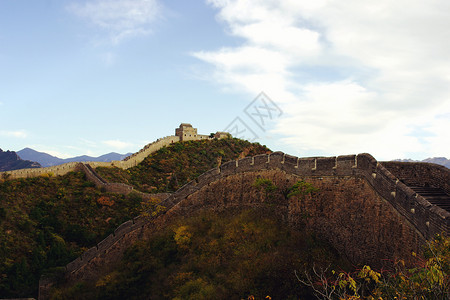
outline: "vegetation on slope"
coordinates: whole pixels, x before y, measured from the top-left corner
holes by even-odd
[[[82,172],[72,172],[64,176],[53,177],[45,176],[25,179],[7,180],[0,181],[0,297],[26,297],[37,295],[38,281],[42,273],[47,272],[58,266],[63,266],[74,259],[89,247],[94,245],[110,233],[123,222],[139,214],[142,200],[138,195],[132,195],[126,196],[114,194],[103,193],[87,180]]]
[[[305,285],[313,288],[315,296],[320,299],[338,300],[347,300],[362,299],[366,300],[401,299],[427,299],[446,300],[450,299],[450,237],[438,234],[434,239],[428,241],[421,256],[414,254],[417,258],[412,266],[407,267],[402,259],[394,262],[392,269],[378,272],[373,270],[367,265],[351,272],[336,271],[332,270],[327,272],[322,270],[306,271],[305,279],[298,279]]]
[[[233,138],[234,139],[222,139],[180,142],[165,147],[150,155],[142,162],[135,167],[125,170],[118,168],[108,168],[100,167],[96,168],[97,173],[109,182],[120,182],[132,185],[137,189],[143,192],[155,193],[160,192],[173,192],[189,181],[194,179],[203,173],[225,162],[236,159],[271,152],[268,148],[259,144]]]
[[[310,295],[310,290],[300,285],[293,271],[311,267],[311,263],[322,266],[331,264],[335,267],[347,265],[330,245],[311,234],[301,231],[295,231],[290,228],[274,213],[273,209],[268,206],[264,209],[229,210],[220,212],[203,212],[196,216],[177,220],[152,236],[148,241],[140,241],[130,247],[117,267],[94,282],[82,282],[68,288],[58,290],[53,293],[53,299],[141,299],[145,298],[162,299],[242,299],[252,295],[262,300],[268,295],[276,295],[276,299],[296,299]]]

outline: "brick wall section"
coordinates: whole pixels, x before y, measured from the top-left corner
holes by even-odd
[[[398,178],[407,178],[411,182],[407,182],[408,184],[412,184],[416,186],[428,186],[440,188],[450,195],[450,170],[443,166],[435,164],[429,163],[417,162],[396,162],[390,161],[381,163],[393,174]]]
[[[298,220],[302,205],[306,205],[308,211],[314,211],[316,221],[320,219],[318,231],[333,241],[335,237],[335,246],[354,260],[381,258],[379,255],[393,253],[400,256],[413,249],[422,241],[440,232],[450,234],[450,213],[431,204],[402,183],[382,165],[369,154],[350,155],[327,158],[299,158],[278,152],[267,155],[260,155],[235,161],[228,162],[201,175],[195,180],[188,183],[160,203],[167,208],[167,212],[155,220],[167,218],[180,212],[194,212],[202,207],[209,198],[218,200],[212,205],[220,209],[222,201],[227,201],[226,206],[259,205],[260,198],[254,193],[247,194],[249,186],[241,184],[240,189],[226,183],[247,176],[253,181],[257,173],[275,169],[277,175],[272,175],[277,184],[282,172],[290,184],[294,178],[306,178],[321,188],[324,196],[317,202],[290,204],[285,209],[289,220],[293,223]],[[123,224],[112,234],[103,241],[66,266],[67,277],[71,280],[85,279],[96,274],[103,265],[116,261],[131,243],[142,237],[145,231],[151,230],[154,223],[142,217],[138,217]],[[340,225],[343,232],[336,231]],[[244,174],[252,172],[250,177]],[[316,225],[310,223],[311,229]]]
[[[311,231],[331,242],[336,249],[356,264],[363,263],[369,264],[373,267],[382,267],[383,258],[389,259],[400,258],[407,260],[412,259],[411,252],[418,252],[423,242],[422,235],[407,221],[385,200],[377,193],[373,189],[364,178],[349,176],[301,176],[290,174],[278,169],[267,169],[263,170],[243,172],[228,176],[222,177],[189,195],[166,213],[159,222],[167,223],[178,218],[193,215],[201,210],[221,210],[234,207],[262,207],[266,205],[275,206],[280,217],[292,226],[306,226],[307,231]],[[268,178],[282,190],[291,187],[295,182],[304,179],[320,190],[311,197],[286,199],[281,193],[277,193],[268,203],[264,192],[253,185],[257,177]]]
[[[103,189],[107,192],[116,193],[126,195],[130,194],[132,192],[137,194],[142,197],[143,200],[158,199],[161,201],[171,195],[171,193],[162,193],[152,194],[144,193],[134,189],[132,186],[122,183],[110,183],[105,180],[88,164],[83,163],[79,163],[75,169],[76,170],[81,171],[85,173],[87,179],[95,184],[97,188]]]

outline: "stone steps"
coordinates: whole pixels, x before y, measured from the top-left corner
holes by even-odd
[[[450,212],[450,197],[444,190],[434,187],[412,186],[408,186],[415,192],[423,197],[432,204],[436,205]]]

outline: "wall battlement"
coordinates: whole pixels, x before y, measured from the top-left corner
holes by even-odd
[[[220,179],[237,174],[253,171],[277,169],[301,177],[314,177],[318,178],[329,177],[343,178],[348,177],[362,178],[367,181],[374,191],[389,203],[406,219],[423,238],[428,239],[439,233],[450,234],[450,213],[436,206],[432,205],[401,182],[369,154],[348,155],[333,157],[322,157],[300,158],[285,154],[281,152],[275,152],[268,155],[259,155],[225,163],[218,167],[210,170],[201,175],[196,179],[186,184],[173,194],[165,198],[160,204],[168,210],[181,204],[188,197],[203,188]],[[97,245],[87,251],[81,256],[66,266],[66,271],[69,277],[74,278],[81,276],[76,274],[80,270],[93,259],[108,252],[108,249],[126,237],[138,236],[137,231],[142,230],[148,221],[144,217],[140,216],[121,224],[114,232]]]

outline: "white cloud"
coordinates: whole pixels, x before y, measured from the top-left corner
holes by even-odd
[[[50,149],[44,150],[41,149],[38,151],[46,153],[59,158],[64,159],[74,157],[74,155],[71,155],[67,153],[63,153],[58,151],[52,150],[48,150]]]
[[[200,51],[192,54],[213,67],[213,80],[228,87],[249,93],[250,97],[264,91],[282,106],[285,113],[276,126],[275,132],[286,136],[283,141],[299,150],[299,154],[313,151],[332,154],[342,154],[366,151],[383,160],[414,155],[434,156],[438,155],[450,157],[449,147],[450,109],[450,38],[450,2],[444,0],[418,1],[398,1],[382,0],[372,3],[355,0],[344,1],[330,0],[310,1],[240,0],[210,0],[206,1],[218,10],[217,19],[225,25],[229,34],[243,40],[241,45],[210,51]]]
[[[22,138],[26,138],[28,135],[26,131],[24,130],[14,130],[10,131],[4,130],[0,130],[0,135],[5,137]]]
[[[151,32],[151,24],[161,16],[161,5],[155,0],[94,0],[82,3],[74,3],[68,6],[69,11],[78,16],[85,19],[99,28],[108,32],[112,42],[117,43],[127,38],[138,36],[147,35]]]
[[[133,144],[126,142],[125,142],[118,140],[107,140],[102,142],[104,144],[115,149],[122,150],[133,146]]]

